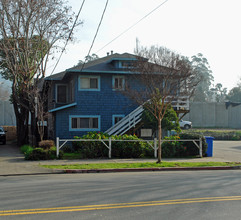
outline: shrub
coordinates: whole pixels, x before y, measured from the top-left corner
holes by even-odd
[[[112,143],[112,157],[121,158],[133,158],[146,157],[145,153],[151,154],[149,152],[152,151],[152,155],[153,155],[153,151],[149,146],[150,150],[148,152],[147,144],[142,142],[114,141]],[[74,150],[80,153],[83,157],[84,158],[100,158],[107,157],[108,155],[108,149],[101,141],[91,142],[87,142],[82,141],[78,142],[73,142],[73,146]],[[99,139],[97,140],[109,139],[109,135],[101,132],[97,133],[98,132],[89,132],[88,134],[81,137],[74,136],[76,137],[73,138],[78,139]],[[120,135],[118,136],[111,136],[112,140],[140,140],[134,135]],[[106,144],[108,145],[107,141]]]
[[[55,145],[54,141],[52,140],[42,140],[44,141],[40,141],[38,145],[39,145],[39,148],[48,149],[49,149]]]
[[[207,149],[207,145],[205,137],[202,135],[196,134],[192,134],[182,133],[184,134],[180,134],[180,139],[199,139],[201,136],[202,142],[202,156],[205,156]],[[199,155],[199,150],[196,145],[192,142],[191,141],[185,142],[184,140],[183,144],[184,148],[185,146],[187,150],[186,153],[185,157],[186,156],[192,156]]]
[[[162,157],[166,158],[169,157],[174,157],[179,156],[180,152],[179,151],[181,148],[181,142],[179,141],[164,141],[162,144]],[[165,137],[164,140],[176,140],[181,139],[177,136],[172,136],[168,137]]]
[[[141,157],[152,158],[154,157],[154,149],[146,143],[145,143],[143,147],[143,152],[141,156]],[[151,142],[152,146],[154,146],[154,144],[155,143]]]
[[[24,145],[20,147],[20,151],[24,154],[26,160],[29,160],[29,158],[31,154],[34,149],[32,146],[28,145]]]
[[[171,157],[181,157],[194,156],[199,155],[199,148],[191,141],[164,141],[162,145],[162,157],[166,158]],[[201,136],[202,140],[202,156],[205,156],[207,149],[207,145],[205,137],[197,134],[188,134],[184,133],[186,134],[180,134],[180,137],[178,136],[165,137],[165,140],[170,140],[187,139],[191,140],[195,139],[196,141],[198,138],[198,141]]]
[[[52,147],[47,151],[48,155],[48,159],[57,159],[56,153],[57,149],[54,145],[53,147]],[[58,159],[63,159],[63,156],[64,154],[62,150],[59,151],[59,155]]]
[[[33,150],[29,156],[28,160],[29,159],[30,160],[47,160],[47,151],[42,148],[37,148],[33,149]]]
[[[27,152],[28,151],[33,150],[33,147],[29,145],[24,145],[20,147],[21,154],[22,152],[23,154]]]
[[[201,135],[214,137],[215,140],[241,140],[241,131],[239,130],[234,130],[216,129],[189,129],[191,130],[186,130],[182,133],[193,133]]]
[[[108,150],[101,141],[97,142],[80,141],[78,142],[73,142],[73,150],[76,152],[80,152],[83,156],[85,158],[107,157],[108,153]],[[109,135],[102,132],[90,132],[81,137],[75,136],[74,139],[96,139],[101,140],[110,138],[109,137]]]
[[[138,158],[146,156],[144,155],[145,151],[144,150],[146,143],[140,142],[136,142],[120,141],[123,140],[140,140],[134,135],[128,135],[124,134],[126,135],[113,136],[112,139],[115,140],[121,140],[119,141],[114,141],[112,145],[112,155],[113,157],[122,158]]]
[[[64,153],[70,153],[74,152],[74,150],[72,146],[68,145],[64,145],[61,149]]]
[[[89,141],[80,141],[78,142],[73,142],[73,150],[79,152],[82,156],[83,154],[83,158],[100,158],[107,157],[108,155],[108,150],[106,146],[100,141],[93,142]],[[101,132],[97,133],[98,132],[89,132],[89,133],[81,137],[75,136],[74,139],[96,139],[101,140],[110,138],[109,137],[109,135]]]
[[[32,151],[29,151],[29,152],[25,154],[25,159],[28,160],[44,160],[57,159],[56,155],[56,147],[51,147],[50,149],[36,148],[32,148]],[[63,151],[60,151],[59,153],[59,157],[58,159],[62,159],[63,157]]]

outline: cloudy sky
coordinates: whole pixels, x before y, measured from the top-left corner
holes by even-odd
[[[90,54],[95,53],[100,57],[104,56],[112,50],[117,53],[122,53],[126,52],[133,53],[137,37],[143,46],[157,45],[167,47],[189,57],[201,52],[208,60],[216,83],[222,83],[224,87],[230,89],[235,86],[241,75],[240,65],[241,59],[241,31],[240,27],[241,15],[240,11],[241,5],[240,0],[168,0],[155,11],[112,43],[105,47],[103,47],[128,28],[165,1],[166,0],[109,0],[106,12],[93,48]],[[69,44],[58,65],[54,72],[57,73],[73,66],[78,63],[78,60],[83,60],[87,54],[94,36],[104,8],[106,0],[86,0],[82,11],[80,17],[84,22],[83,26],[76,29],[75,36],[78,40],[73,44]],[[73,7],[73,11],[78,12],[82,1],[78,0],[69,0],[69,4]],[[51,74],[54,65],[57,61],[50,61],[48,68],[48,74]]]

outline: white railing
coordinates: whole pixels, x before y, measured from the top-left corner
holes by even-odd
[[[146,142],[154,151],[154,157],[157,158],[157,151],[158,149],[157,144],[157,140],[155,137],[154,140],[142,140],[144,139],[136,140],[117,140],[111,139],[111,137],[108,139],[60,139],[58,136],[56,139],[56,149],[57,147],[56,153],[57,159],[59,156],[59,150],[68,142],[102,142],[108,149],[109,150],[108,157],[111,158],[112,141],[113,142]],[[161,144],[164,142],[183,141],[184,142],[193,142],[195,145],[199,150],[199,156],[202,157],[202,139],[201,137],[198,139],[188,139],[170,140],[161,140]],[[60,142],[64,142],[61,144],[60,146]]]
[[[187,96],[182,96],[172,97],[170,96],[166,98],[167,103],[169,101],[170,101],[172,106],[175,110],[176,107],[176,110],[189,110],[189,97]]]
[[[141,120],[141,116],[144,109],[143,110],[143,105],[141,105],[117,123],[104,132],[107,133],[110,135],[121,135],[137,125]],[[178,96],[173,98],[173,97],[170,96],[166,98],[167,103],[169,101],[170,101],[173,108],[176,108],[176,110],[189,110],[189,97],[187,96]]]
[[[57,159],[59,156],[59,150],[68,142],[102,142],[108,149],[109,150],[108,157],[111,158],[111,150],[112,142],[146,142],[154,151],[154,157],[157,158],[157,141],[156,137],[154,140],[118,140],[111,139],[111,137],[108,139],[60,139],[58,136],[56,139],[56,151]],[[60,146],[60,142],[64,142],[61,144]]]
[[[129,114],[122,119],[121,120],[106,131],[104,132],[110,135],[121,135],[128,131],[129,129],[133,127],[141,121],[141,118],[143,110],[144,110],[142,105],[141,105]]]

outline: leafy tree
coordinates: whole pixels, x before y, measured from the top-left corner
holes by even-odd
[[[174,130],[178,132],[180,132],[180,129],[179,120],[176,113],[173,108],[169,105],[163,118],[161,126],[162,126],[162,129],[170,130]],[[146,109],[145,109],[142,115],[142,121],[145,127],[150,128],[154,131],[156,131],[158,128],[158,123],[155,117]]]
[[[199,77],[201,81],[200,82],[196,88],[193,98],[193,101],[199,101],[203,102],[207,100],[210,89],[210,87],[214,79],[207,59],[200,53],[199,52],[196,56],[192,56],[191,59],[191,63],[197,76]]]
[[[99,56],[95,54],[91,54],[93,55],[89,55],[85,57],[85,61],[81,60],[80,59],[77,65],[81,65],[82,64],[87,63],[94,60],[99,59]]]
[[[227,94],[227,88],[223,88],[223,85],[221,83],[217,83],[214,89],[215,93],[216,102],[224,102],[226,98]]]
[[[12,95],[11,99],[13,104],[16,117],[18,145],[22,145],[28,142],[29,111],[33,116],[35,115],[36,105],[35,99],[38,95],[41,89],[42,80],[45,76],[47,64],[49,57],[54,54],[52,53],[60,48],[58,43],[67,39],[71,30],[74,16],[69,7],[65,5],[65,1],[59,0],[0,0],[0,61],[1,73],[5,79],[12,81]]]
[[[241,86],[236,86],[238,87],[235,87],[231,89],[226,97],[226,99],[232,102],[241,102]]]
[[[191,64],[187,58],[168,49],[163,47],[153,46],[149,48],[142,47],[136,49],[136,61],[133,61],[132,65],[129,70],[133,72],[129,80],[132,82],[139,81],[139,85],[136,89],[134,85],[126,83],[125,91],[122,91],[126,96],[130,98],[139,105],[144,105],[147,110],[154,116],[157,121],[158,127],[158,163],[161,163],[161,148],[162,126],[162,121],[166,113],[168,108],[174,99],[178,96],[190,96],[198,83],[198,78],[195,73]],[[131,80],[132,76],[135,80]]]
[[[241,100],[241,79],[240,77],[239,81],[238,81],[236,86],[232,88],[226,96],[226,100],[230,101],[231,102],[239,102],[240,104]]]

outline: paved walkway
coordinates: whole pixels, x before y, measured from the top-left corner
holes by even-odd
[[[39,167],[39,165],[58,164],[66,164],[89,163],[101,163],[112,162],[116,163],[127,162],[155,162],[156,159],[102,159],[78,160],[61,160],[39,161],[26,161],[16,145],[8,144],[6,145],[0,145],[0,175],[6,175],[27,174],[31,174],[36,173],[34,174],[47,173],[53,173],[54,171],[47,169]],[[214,150],[213,157],[209,157],[190,159],[165,159],[162,161],[170,161],[206,162],[213,161],[222,162],[241,162],[241,141],[214,141]]]

